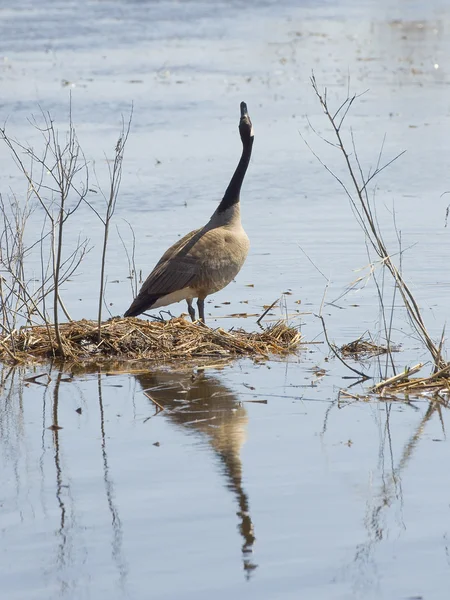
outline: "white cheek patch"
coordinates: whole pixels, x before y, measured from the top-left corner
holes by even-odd
[[[254,132],[253,125],[251,126],[250,137],[254,137]]]

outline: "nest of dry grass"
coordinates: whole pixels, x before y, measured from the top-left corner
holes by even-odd
[[[357,359],[361,359],[370,358],[390,352],[394,351],[398,351],[398,348],[392,347],[389,349],[388,347],[376,344],[372,340],[364,339],[361,335],[361,337],[349,343],[342,346],[339,350],[342,356]]]
[[[98,330],[97,323],[93,321],[83,320],[60,324],[60,333],[64,350],[64,357],[58,350],[58,346],[53,326],[41,326],[23,327],[9,335],[0,338],[0,361],[23,363],[54,358],[63,358],[75,362],[98,361],[103,359],[140,360],[144,359],[160,362],[170,362],[181,360],[246,356],[268,358],[272,355],[282,355],[293,351],[300,344],[301,336],[297,329],[288,325],[284,322],[279,322],[259,332],[250,333],[241,329],[225,330],[221,328],[211,329],[198,323],[192,323],[182,318],[175,318],[167,322],[147,321],[135,318],[113,318],[101,324],[101,342],[98,341]]]

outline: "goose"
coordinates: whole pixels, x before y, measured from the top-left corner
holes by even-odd
[[[219,205],[205,226],[190,232],[170,247],[163,255],[143,284],[138,294],[123,316],[128,317],[137,316],[148,310],[166,306],[183,300],[187,301],[189,316],[195,322],[195,311],[192,299],[197,298],[199,318],[205,324],[204,303],[206,297],[226,287],[236,276],[245,262],[249,248],[249,239],[242,226],[240,214],[240,191],[250,160],[254,137],[253,129],[245,101],[241,102],[239,130],[243,148],[238,165]]]

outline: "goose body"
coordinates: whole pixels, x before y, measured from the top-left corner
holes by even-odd
[[[204,323],[204,301],[206,296],[219,291],[228,285],[236,276],[245,262],[249,248],[249,240],[242,226],[240,215],[240,190],[250,159],[253,141],[253,129],[247,110],[246,104],[242,102],[239,129],[243,146],[241,158],[223,198],[218,207],[204,227],[190,232],[170,247],[163,255],[142,286],[137,296],[125,314],[125,317],[138,315],[148,310],[166,306],[186,299],[191,320],[195,320],[195,311],[192,305],[193,298],[198,298],[199,317]]]

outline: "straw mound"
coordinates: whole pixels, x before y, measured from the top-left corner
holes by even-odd
[[[357,359],[370,358],[393,351],[398,351],[398,348],[392,347],[390,349],[384,346],[378,345],[369,340],[364,339],[361,337],[356,340],[344,345],[340,349],[341,354],[345,357],[353,358]]]
[[[192,323],[181,318],[175,318],[167,322],[147,321],[135,318],[114,318],[101,324],[101,341],[98,342],[97,322],[85,320],[71,322],[59,325],[64,348],[64,358],[81,361],[117,358],[132,360],[149,359],[155,361],[169,361],[194,358],[249,356],[266,358],[274,354],[285,354],[294,350],[300,342],[301,336],[297,329],[280,322],[260,332],[249,333],[241,329],[226,331],[221,328],[214,330],[197,323]],[[4,362],[10,361],[25,362],[62,356],[59,351],[53,326],[24,327],[10,335],[0,338],[0,360]]]

